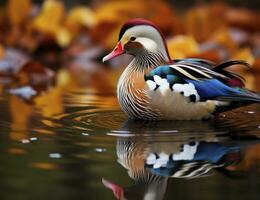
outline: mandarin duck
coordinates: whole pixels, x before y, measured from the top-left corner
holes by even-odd
[[[120,106],[123,110],[131,119],[148,120],[196,120],[207,119],[215,114],[253,103],[260,103],[260,97],[259,95],[244,88],[243,78],[232,72],[225,70],[228,66],[239,65],[249,66],[245,61],[229,61],[218,65],[212,62],[207,60],[191,58],[175,60],[171,60],[164,37],[157,26],[151,22],[143,19],[132,19],[124,24],[119,33],[119,40],[113,51],[103,58],[103,62],[110,60],[125,53],[133,56],[133,59],[123,72],[118,82],[117,89],[117,94]]]

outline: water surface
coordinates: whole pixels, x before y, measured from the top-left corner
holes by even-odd
[[[85,199],[200,199],[260,199],[260,142],[260,105],[253,105],[222,114],[210,121],[181,121],[147,122],[129,121],[118,106],[114,91],[116,76],[106,71],[93,78],[88,76],[88,72],[80,76],[63,71],[56,78],[55,85],[49,86],[31,98],[27,99],[20,96],[7,94],[9,86],[2,82],[0,89],[0,146],[1,160],[0,171],[1,175],[0,186],[0,193],[1,199]]]

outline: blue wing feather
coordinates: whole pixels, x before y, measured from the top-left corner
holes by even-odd
[[[215,99],[221,96],[236,95],[242,95],[242,93],[238,90],[234,88],[232,88],[224,84],[218,80],[216,79],[211,79],[200,81],[196,81],[187,79],[185,80],[189,83],[195,84],[194,85],[198,93],[202,100]]]
[[[171,89],[174,84],[179,83],[183,84],[192,83],[194,86],[200,97],[200,100],[204,101],[209,100],[231,101],[251,103],[256,102],[260,102],[260,98],[259,95],[242,88],[229,86],[227,83],[230,77],[224,75],[202,66],[199,67],[196,65],[193,66],[192,63],[199,61],[193,59],[187,66],[182,62],[177,62],[176,64],[170,65],[159,66],[157,67],[149,73],[145,75],[145,80],[154,80],[154,76],[156,75],[167,80]]]

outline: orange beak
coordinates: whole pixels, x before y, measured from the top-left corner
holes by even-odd
[[[122,46],[121,42],[119,41],[116,46],[111,53],[110,53],[104,57],[103,56],[103,60],[101,61],[105,62],[110,60],[116,57],[125,53],[125,51]]]

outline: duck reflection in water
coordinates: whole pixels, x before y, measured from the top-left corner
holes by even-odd
[[[135,185],[128,187],[124,187],[105,179],[102,180],[105,186],[113,191],[114,195],[117,199],[129,199],[159,200],[164,198],[166,191],[169,178],[183,178],[188,179],[204,177],[211,175],[213,171],[220,172],[232,178],[240,175],[228,169],[230,167],[238,165],[241,160],[241,151],[251,144],[247,142],[243,143],[236,141],[231,141],[229,137],[221,130],[214,128],[214,123],[197,121],[195,122],[178,121],[173,123],[169,122],[136,122],[128,121],[122,130],[112,131],[108,134],[117,136],[117,144],[116,148],[118,161],[128,172],[129,177],[135,181]],[[198,131],[203,129],[203,132]]]

